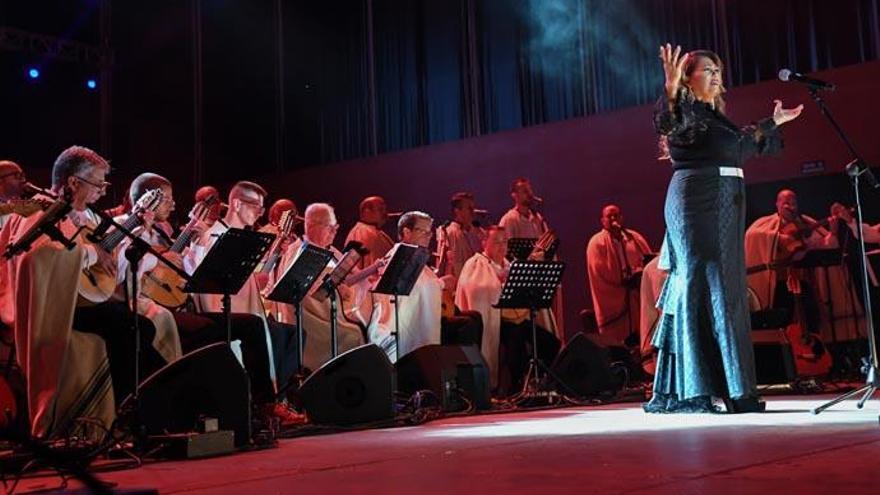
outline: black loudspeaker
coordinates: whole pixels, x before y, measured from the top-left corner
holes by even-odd
[[[394,418],[393,399],[393,368],[385,353],[374,344],[367,344],[350,350],[325,363],[304,382],[295,395],[308,414],[310,420],[317,424],[350,425]]]
[[[139,402],[131,405],[132,397],[127,398],[122,407],[125,411],[129,405],[134,407],[136,418],[148,436],[197,431],[200,417],[218,418],[219,430],[230,430],[234,432],[236,446],[246,445],[251,439],[251,403],[248,376],[228,344],[221,342],[202,347],[165,366],[146,379],[141,385]]]
[[[797,379],[797,375],[793,350],[782,330],[766,330],[752,331],[751,336],[753,344],[755,360],[757,383],[763,385],[792,383]]]
[[[588,336],[579,332],[571,338],[558,354],[552,365],[551,370],[563,384],[555,387],[560,393],[569,393],[573,392],[580,397],[592,397],[604,393],[619,391],[623,385],[623,381],[612,373],[609,362],[609,349],[597,342],[598,337]]]
[[[489,385],[489,371],[478,347],[474,346],[442,345],[433,344],[418,348],[402,357],[396,364],[398,391],[405,394],[411,394],[421,390],[430,390],[438,397],[444,410],[451,411],[465,409],[468,405],[459,395],[464,394],[474,405],[478,409],[489,409],[491,405]]]

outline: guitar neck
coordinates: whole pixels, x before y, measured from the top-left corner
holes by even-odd
[[[123,241],[126,237],[122,230],[118,228],[107,234],[99,244],[100,248],[109,253]],[[136,214],[131,214],[122,224],[122,228],[125,230],[130,232],[134,229],[142,224],[141,218]]]
[[[182,253],[183,249],[188,245],[189,245],[192,239],[194,231],[195,221],[190,221],[179,235],[175,241],[169,249],[169,251],[176,253]]]

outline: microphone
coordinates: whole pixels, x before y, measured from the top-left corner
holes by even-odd
[[[628,233],[624,227],[616,220],[614,220],[611,224],[611,230],[617,230],[622,235],[625,237],[630,237],[629,232]]]
[[[46,209],[41,217],[15,242],[8,246],[4,254],[5,258],[10,259],[29,250],[34,242],[43,234],[47,235],[54,240],[61,242],[67,249],[71,249],[76,245],[72,241],[66,238],[63,233],[54,225],[60,220],[72,209],[71,204],[64,199],[58,199]]]
[[[530,199],[532,203],[538,206],[539,206],[543,205],[544,201],[544,199],[538,196],[532,195]]]
[[[834,84],[824,81],[806,76],[800,73],[794,72],[787,68],[783,68],[778,73],[778,77],[780,80],[785,82],[796,81],[806,85],[815,90],[823,90],[834,91],[836,88]]]
[[[485,216],[489,214],[489,211],[485,209],[478,209],[478,208],[473,210],[473,213],[477,215],[481,215]]]

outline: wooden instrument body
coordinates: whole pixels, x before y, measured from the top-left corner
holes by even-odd
[[[81,271],[78,291],[78,305],[94,305],[108,301],[114,294],[118,285],[117,274],[107,270],[98,263],[86,268]],[[145,193],[134,207],[132,213],[122,224],[123,229],[131,231],[143,225],[142,213],[156,210],[164,197],[162,190],[157,188]],[[108,253],[113,253],[126,236],[116,229],[112,229],[104,237],[96,242],[88,240],[88,235],[80,242],[93,246],[96,250],[100,249]]]

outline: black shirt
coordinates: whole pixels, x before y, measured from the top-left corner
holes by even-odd
[[[756,124],[743,127],[737,126],[707,103],[696,101],[688,90],[682,89],[671,111],[665,95],[658,101],[654,114],[654,125],[658,134],[667,136],[669,152],[674,170],[716,166],[738,167],[752,156],[777,153],[782,147],[782,136],[772,118],[763,119]]]

